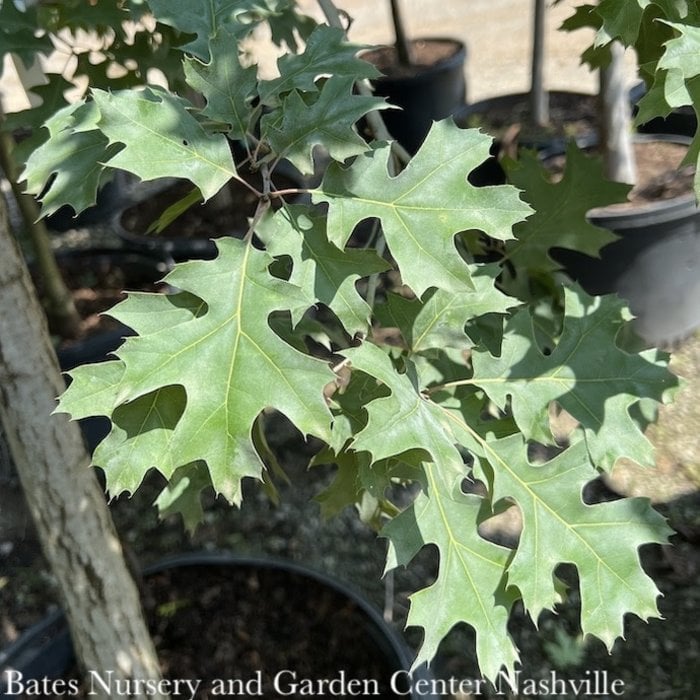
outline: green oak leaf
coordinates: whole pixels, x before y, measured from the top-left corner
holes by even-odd
[[[299,50],[298,37],[306,42],[318,24],[313,18],[297,11],[296,0],[267,0],[265,4],[269,7],[265,18],[270,28],[272,42],[279,46],[286,44],[291,52],[297,54]]]
[[[477,468],[477,476],[490,484],[493,500],[514,499],[522,513],[523,527],[516,553],[508,568],[508,582],[520,591],[525,606],[535,621],[543,610],[552,608],[560,600],[554,570],[561,563],[571,563],[577,567],[581,599],[581,626],[583,633],[595,635],[611,649],[616,638],[623,636],[623,615],[632,612],[645,620],[651,616],[658,616],[656,601],[659,591],[641,567],[638,550],[641,545],[652,542],[664,544],[671,532],[661,515],[652,509],[647,499],[631,498],[592,505],[584,504],[581,491],[587,482],[596,478],[598,472],[590,465],[585,443],[579,442],[545,464],[534,466],[527,461],[527,446],[520,435],[488,442],[486,448],[492,473],[486,475]]]
[[[337,471],[333,480],[315,499],[321,505],[321,513],[324,518],[332,518],[348,506],[360,504],[365,493],[379,502],[386,498],[385,492],[390,488],[395,480],[407,482],[419,481],[423,480],[422,461],[419,454],[410,452],[400,456],[392,457],[373,463],[368,452],[356,452],[352,450],[344,450],[337,454],[330,448],[326,448],[312,459],[311,465],[336,464]]]
[[[369,375],[356,369],[351,372],[348,368],[343,368],[340,372],[340,386],[330,398],[329,403],[333,415],[332,436],[329,446],[334,453],[339,455],[345,452],[349,444],[357,433],[361,431],[367,424],[368,417],[366,407],[372,400],[387,396],[391,393],[386,385]]]
[[[349,43],[345,37],[345,33],[342,29],[325,25],[318,25],[308,38],[303,53],[297,55],[286,54],[278,59],[278,68],[280,76],[271,80],[262,81],[259,88],[261,100],[266,104],[273,105],[279,100],[280,96],[293,90],[305,92],[316,92],[318,88],[317,81],[319,77],[331,75],[335,78],[348,78],[354,80],[379,77],[380,73],[373,65],[356,57],[357,52],[364,46]]]
[[[119,360],[110,360],[103,363],[79,365],[70,372],[71,381],[61,396],[61,403],[56,412],[62,412],[63,407],[70,406],[70,413],[74,419],[82,419],[90,416],[109,415],[117,401],[118,387],[124,372],[124,365]]]
[[[353,370],[359,370],[375,378],[391,390],[391,395],[373,400],[365,406],[368,418],[365,427],[357,433],[351,445],[354,450],[371,452],[374,462],[414,449],[425,451],[444,468],[462,476],[466,472],[462,457],[456,446],[456,440],[449,424],[440,408],[424,397],[420,392],[415,375],[409,366],[405,373],[399,374],[384,351],[367,341],[359,347],[346,349],[343,354],[349,361]]]
[[[332,309],[350,336],[367,331],[371,309],[355,288],[355,283],[359,278],[387,270],[390,265],[370,250],[341,250],[327,240],[325,217],[311,215],[307,207],[290,205],[263,219],[256,228],[256,232],[265,244],[269,253],[274,256],[283,255],[291,256],[293,264],[289,281],[302,289],[308,296],[310,305],[319,301]]]
[[[183,101],[160,89],[145,87],[142,91],[129,90],[110,93],[99,90],[93,91],[93,97],[100,114],[98,125],[111,144],[123,144],[123,148],[107,162],[109,166],[126,170],[145,180],[167,177],[185,177],[198,186],[205,200],[217,193],[236,173],[228,142],[223,134],[209,135],[190,112]]]
[[[206,462],[214,488],[231,502],[240,503],[242,477],[260,477],[263,466],[250,433],[259,413],[270,406],[287,416],[301,432],[330,440],[330,414],[323,397],[324,386],[335,377],[325,363],[300,353],[278,337],[269,326],[267,318],[274,310],[307,308],[309,300],[296,286],[271,276],[268,270],[272,257],[237,239],[217,240],[218,257],[209,261],[194,261],[177,265],[165,280],[180,292],[172,294],[140,294],[115,307],[110,313],[140,334],[127,340],[117,352],[118,361],[73,373],[73,384],[60,400],[59,409],[77,418],[85,416],[92,402],[84,397],[99,398],[91,415],[110,415],[115,427],[95,453],[96,464],[100,456],[108,457],[107,479],[115,473],[117,482],[129,475],[133,482],[153,466],[170,478],[177,467],[200,460]],[[165,401],[164,392],[180,392],[181,401]],[[160,416],[167,409],[171,411],[166,420]]]
[[[45,142],[33,151],[27,160],[22,177],[26,182],[26,189],[30,194],[41,195],[42,215],[49,215],[65,204],[70,204],[77,213],[95,204],[98,190],[107,175],[104,164],[118,150],[118,146],[109,144],[108,140],[96,127],[99,114],[94,103],[77,102],[61,109],[45,123],[49,135]]]
[[[328,227],[330,241],[343,248],[356,224],[371,217],[379,217],[390,250],[399,267],[404,282],[420,297],[432,286],[457,294],[473,287],[469,268],[457,253],[454,238],[459,231],[476,229],[502,241],[512,237],[511,227],[530,213],[530,207],[519,199],[516,189],[508,185],[478,188],[467,182],[467,175],[488,157],[491,138],[475,129],[460,129],[449,119],[434,124],[419,151],[401,173],[392,177],[388,172],[391,147],[383,144],[373,151],[359,156],[347,170],[334,163],[329,167],[319,188],[312,193],[314,202],[328,202]]]
[[[476,651],[480,670],[485,677],[495,680],[504,665],[510,675],[518,659],[518,652],[507,630],[508,616],[515,597],[506,589],[506,571],[511,551],[480,538],[477,529],[483,504],[481,497],[462,493],[459,480],[450,475],[438,464],[428,464],[425,468],[427,488],[417,496],[412,506],[395,518],[382,530],[382,534],[390,539],[391,545],[387,560],[387,569],[407,564],[424,544],[437,545],[440,557],[438,575],[434,583],[412,595],[407,625],[423,627],[424,639],[415,661],[415,666],[431,659],[437,651],[439,643],[455,625],[464,621],[476,631]]]
[[[372,462],[369,454],[346,451],[336,455],[331,448],[327,448],[313,458],[310,466],[333,464],[337,465],[337,470],[331,483],[315,496],[314,500],[319,503],[322,519],[329,519],[336,516],[346,508],[355,504],[361,500],[362,488],[358,479],[358,475],[361,465],[368,465]]]
[[[203,519],[204,513],[201,501],[201,490],[211,486],[210,477],[205,465],[200,462],[182,466],[176,470],[171,479],[158,496],[154,503],[157,507],[161,519],[177,514],[181,516],[186,530],[192,535]]]
[[[127,405],[119,404],[106,411],[112,422],[110,433],[94,450],[93,462],[104,470],[106,477],[106,490],[115,496],[125,492],[132,494],[137,490],[149,468],[157,468],[167,479],[171,479],[182,464],[177,454],[172,451],[172,439],[178,423],[182,417],[187,401],[186,395],[182,386],[171,385],[152,391],[133,400]],[[115,402],[120,401],[121,382],[126,376],[124,363],[118,385],[112,391],[116,391]],[[132,459],[131,455],[138,455],[138,459]],[[70,414],[76,416],[74,408]],[[109,392],[105,391],[105,399]],[[103,376],[97,378],[105,380]]]
[[[609,471],[619,457],[627,457],[640,464],[653,465],[651,445],[629,413],[629,408],[645,397],[661,403],[665,393],[678,382],[658,358],[655,349],[632,355],[620,349],[613,340],[629,316],[622,301],[614,297],[590,297],[581,290],[566,289],[564,329],[558,343],[549,355],[543,355],[537,345],[531,317],[526,309],[517,313],[506,323],[501,355],[495,358],[486,352],[475,351],[472,356],[474,370],[473,383],[482,388],[501,409],[505,410],[510,396],[513,416],[525,438],[547,443],[552,441],[548,417],[549,404],[555,400],[582,425],[591,460],[597,466]]]
[[[534,214],[526,220],[515,225],[512,231],[516,239],[505,242],[505,256],[518,270],[554,272],[562,267],[550,257],[551,249],[556,247],[575,250],[597,258],[603,246],[617,239],[616,234],[590,223],[586,215],[591,209],[625,201],[632,186],[605,180],[602,159],[588,157],[572,142],[567,148],[565,169],[560,182],[552,182],[548,179],[545,168],[534,154],[524,154],[519,161],[506,163],[506,169],[510,183],[523,191],[522,196],[533,208]]]
[[[691,164],[695,164],[694,186],[696,197],[700,197],[700,129],[698,129],[695,134],[681,165]],[[688,92],[691,97],[692,108],[695,113],[696,121],[700,113],[700,76],[696,76],[687,81],[686,85]],[[700,125],[700,120],[697,121]]]
[[[205,3],[193,3],[186,0],[149,0],[149,5],[157,20],[185,34],[195,35],[193,39],[178,48],[193,55],[205,62],[209,62],[209,41],[224,27],[239,40],[253,30],[255,23],[240,22],[237,18],[242,15],[247,20],[247,13],[251,5],[255,4],[254,0],[211,0]]]
[[[602,46],[615,38],[620,38],[626,46],[633,44],[637,38],[641,27],[643,10],[644,6],[649,4],[649,0],[626,0],[622,2],[618,0],[600,0],[596,10],[602,21],[602,25],[596,36],[595,43]]]
[[[370,111],[390,107],[383,98],[366,97],[353,94],[353,78],[332,78],[326,81],[317,99],[309,105],[295,89],[285,97],[281,108],[282,116],[280,120],[279,109],[263,118],[261,126],[262,138],[268,141],[273,150],[280,156],[290,160],[302,173],[313,174],[315,170],[313,152],[314,146],[321,145],[334,160],[341,162],[352,156],[358,155],[368,150],[367,144],[354,129],[355,122]]]
[[[661,71],[653,74],[653,82],[636,104],[637,110],[634,119],[634,125],[637,126],[644,124],[656,117],[666,117],[671,113],[672,108],[665,99],[665,71]]]
[[[700,8],[693,4],[694,17],[686,19],[687,23],[667,21],[660,25],[674,30],[675,36],[664,44],[665,50],[658,62],[654,87],[658,90],[663,89],[663,102],[673,108],[690,104],[696,114],[700,113],[700,61],[697,56],[700,49],[700,29],[697,25],[700,21]],[[697,129],[683,164],[693,164],[696,168],[694,184],[696,196],[700,196],[700,130]]]
[[[481,265],[472,267],[472,279],[474,289],[458,293],[449,293],[439,289],[430,289],[424,296],[423,300],[409,299],[393,293],[388,293],[386,303],[376,306],[375,315],[384,327],[397,327],[400,331],[408,349],[414,353],[431,349],[450,348],[465,348],[473,344],[465,331],[466,324],[480,316],[491,313],[503,314],[518,302],[502,293],[493,285],[499,273],[497,265]]]
[[[256,95],[257,79],[257,69],[253,66],[244,69],[239,61],[236,37],[223,27],[210,41],[209,46],[211,60],[206,63],[197,58],[187,57],[184,62],[185,76],[189,85],[200,92],[206,100],[206,104],[201,113],[215,121],[220,121],[230,125],[228,136],[233,139],[243,139],[247,134],[253,109],[251,102]]]
[[[627,46],[633,46],[637,54],[639,66],[651,63],[655,66],[659,56],[659,48],[668,37],[668,30],[659,20],[678,21],[687,16],[688,4],[683,0],[603,0],[597,5],[581,5],[575,8],[574,15],[563,22],[561,28],[566,31],[573,31],[582,28],[590,28],[594,30],[594,44],[582,53],[582,62],[588,64],[594,70],[608,65],[610,60],[609,45],[614,40],[618,40]],[[654,74],[654,67],[648,75]]]
[[[628,46],[639,45],[641,32],[659,32],[660,37],[650,43],[658,45],[662,43],[665,33],[656,20],[660,18],[670,22],[681,22],[695,25],[700,17],[700,10],[695,3],[684,0],[601,0],[594,12],[600,17],[601,27],[596,38],[597,43],[601,44],[614,39],[618,39]]]
[[[185,0],[149,0],[149,4],[158,20],[186,34],[195,35],[193,39],[180,48],[185,51],[196,56],[204,61],[208,60],[208,40],[223,28],[236,37],[237,41],[247,36],[262,22],[267,22],[270,28],[273,42],[279,45],[286,43],[292,52],[296,52],[298,48],[296,33],[304,40],[317,24],[313,19],[297,11],[295,0],[212,0],[203,5],[190,3]]]

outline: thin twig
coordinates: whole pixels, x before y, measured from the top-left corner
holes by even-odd
[[[272,190],[269,194],[270,198],[278,198],[283,197],[287,195],[300,194],[306,194],[310,191],[308,189],[300,188],[286,188],[288,189]]]
[[[373,273],[369,278],[368,282],[367,295],[366,301],[372,311],[373,311],[376,298],[376,292],[379,280],[379,273]],[[384,236],[379,236],[377,241],[376,252],[379,257],[383,255],[386,249],[386,242]],[[379,226],[375,221],[374,226]]]

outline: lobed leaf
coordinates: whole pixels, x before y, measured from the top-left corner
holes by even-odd
[[[515,225],[513,231],[516,240],[506,241],[505,256],[518,270],[527,271],[538,270],[552,272],[562,267],[550,257],[552,248],[562,248],[574,250],[596,257],[603,246],[617,239],[616,234],[590,223],[586,215],[591,209],[625,201],[632,186],[611,182],[604,177],[602,159],[588,157],[572,142],[566,150],[566,164],[562,179],[556,183],[550,181],[543,166],[535,156],[524,154],[520,160],[506,165],[509,181],[523,191],[522,198],[532,206],[534,214],[526,220]]]
[[[252,31],[252,26],[237,21],[237,17],[248,10],[252,0],[210,0],[205,3],[193,3],[186,0],[149,0],[149,5],[156,19],[184,34],[195,36],[180,48],[205,62],[209,62],[209,40],[216,35],[220,28],[225,27],[239,39]]]
[[[389,265],[370,250],[341,250],[328,241],[323,217],[310,213],[307,207],[291,205],[279,210],[274,215],[269,215],[258,224],[256,231],[267,247],[268,252],[274,256],[291,255],[293,266],[289,281],[299,287],[308,297],[310,305],[320,302],[326,305],[334,312],[349,334],[366,333],[371,313],[371,309],[358,292],[354,284],[360,278],[387,270]]]
[[[350,362],[354,371],[359,370],[375,378],[391,390],[391,395],[370,401],[366,406],[368,418],[365,427],[357,433],[352,443],[353,450],[370,452],[374,462],[414,449],[424,450],[431,458],[456,474],[464,474],[465,469],[462,457],[455,445],[457,441],[448,423],[439,408],[423,396],[411,371],[401,374],[395,370],[385,352],[370,343],[366,342],[359,347],[346,349],[343,353]]]
[[[123,148],[107,162],[109,166],[126,170],[145,180],[167,177],[185,177],[198,186],[205,200],[217,193],[236,173],[228,142],[222,134],[210,135],[187,109],[186,103],[169,93],[155,88],[146,88],[140,91],[129,90],[112,93],[96,90],[92,94],[100,115],[98,124],[101,132],[108,138],[110,144],[122,144]]]
[[[106,176],[104,163],[118,151],[118,146],[109,144],[108,140],[97,128],[98,113],[93,103],[78,102],[61,109],[48,119],[45,125],[50,134],[45,142],[34,150],[27,160],[22,177],[26,182],[26,191],[40,196],[43,215],[49,215],[65,204],[70,204],[77,214],[95,203],[98,190]]]
[[[257,69],[253,66],[244,69],[239,60],[239,51],[235,35],[225,28],[221,28],[209,43],[210,59],[207,63],[195,57],[187,57],[184,62],[185,76],[189,85],[200,92],[207,102],[201,113],[211,119],[230,125],[228,136],[233,139],[243,139],[248,133],[251,116],[253,111],[252,102],[257,93]]]
[[[559,600],[558,583],[553,571],[561,563],[571,563],[577,567],[581,600],[581,625],[583,633],[595,635],[611,649],[616,638],[623,636],[623,616],[632,612],[643,619],[659,615],[655,600],[661,594],[641,566],[638,548],[649,541],[663,544],[671,533],[663,518],[651,508],[647,499],[626,499],[587,506],[582,499],[582,489],[587,482],[596,478],[597,472],[590,464],[585,444],[580,441],[544,465],[534,466],[528,462],[525,442],[518,435],[487,443],[491,472],[477,471],[477,476],[490,484],[494,503],[506,498],[514,499],[522,513],[523,527],[516,553],[508,568],[508,583],[518,587],[525,605],[535,621],[543,610],[552,608]]]
[[[367,144],[354,128],[355,122],[370,111],[389,107],[382,98],[366,97],[353,94],[353,78],[332,78],[326,81],[317,99],[309,105],[295,89],[285,97],[281,108],[263,118],[261,125],[262,136],[279,156],[290,160],[302,173],[313,174],[315,170],[313,152],[314,146],[322,146],[330,157],[341,162],[352,156],[359,155],[368,150]]]
[[[330,241],[343,248],[357,223],[372,217],[379,218],[389,247],[405,282],[420,297],[432,286],[454,293],[474,289],[469,268],[457,253],[453,237],[462,230],[475,229],[502,240],[512,237],[511,227],[530,212],[529,206],[520,200],[515,189],[507,185],[478,188],[467,182],[467,175],[489,155],[491,139],[478,131],[460,129],[450,120],[434,123],[421,148],[403,172],[393,177],[389,174],[390,146],[382,145],[372,152],[358,156],[350,168],[344,169],[334,163],[329,167],[319,188],[312,193],[313,201],[329,203],[328,224]]]
[[[485,314],[503,314],[518,302],[499,291],[494,284],[499,271],[495,265],[472,266],[471,277],[475,289],[457,293],[449,293],[440,289],[427,290],[422,300],[406,298],[394,293],[388,293],[386,303],[377,306],[376,316],[383,326],[398,328],[408,349],[413,353],[442,348],[455,348],[462,349],[472,344],[465,330],[467,323]]]
[[[259,91],[261,99],[265,104],[271,105],[277,102],[281,96],[294,90],[305,92],[316,92],[318,88],[317,80],[321,77],[328,76],[358,80],[365,78],[374,78],[380,75],[379,71],[371,64],[356,57],[357,51],[364,47],[348,42],[342,29],[325,25],[318,25],[308,38],[303,52],[299,55],[285,54],[278,61],[279,77],[261,82]]]
[[[527,310],[519,311],[506,323],[501,355],[497,358],[484,351],[475,351],[472,358],[474,370],[473,381],[503,410],[510,399],[513,416],[525,438],[547,443],[552,441],[548,416],[549,404],[555,400],[582,425],[590,457],[596,466],[610,470],[619,457],[627,457],[641,464],[652,464],[652,447],[629,412],[632,405],[645,397],[661,403],[665,393],[678,382],[653,350],[633,355],[621,350],[613,340],[626,318],[623,301],[610,297],[591,297],[580,290],[566,289],[566,314],[561,338],[550,355],[544,355],[537,346],[530,316]]]
[[[261,411],[272,406],[287,416],[302,432],[330,440],[330,414],[323,398],[324,387],[334,376],[325,363],[302,354],[281,340],[268,325],[267,318],[274,310],[307,308],[308,298],[294,285],[271,276],[267,269],[273,258],[236,239],[218,240],[219,257],[210,261],[194,261],[178,265],[166,280],[181,292],[167,295],[145,294],[130,297],[110,313],[141,335],[128,339],[118,351],[118,361],[73,372],[73,383],[60,402],[59,409],[80,418],[91,408],[85,396],[101,397],[93,412],[110,416],[114,425],[112,431],[95,452],[95,462],[104,467],[111,492],[132,488],[149,468],[156,467],[169,479],[178,467],[201,460],[207,464],[213,487],[230,501],[240,503],[242,477],[260,477],[262,465],[251,436],[252,425]]]
[[[508,549],[484,540],[478,533],[477,527],[483,502],[478,496],[464,494],[460,488],[460,481],[438,462],[425,467],[427,487],[416,499],[413,505],[389,523],[381,532],[392,541],[386,568],[407,564],[424,544],[436,544],[440,557],[438,575],[434,583],[412,595],[407,624],[424,628],[424,640],[413,665],[430,660],[436,653],[440,642],[456,624],[463,622],[473,627],[476,633],[476,652],[480,670],[486,678],[495,679],[504,665],[507,673],[513,673],[519,654],[507,630],[508,615],[514,598],[506,589],[506,570],[511,553]]]
[[[201,501],[201,491],[211,485],[210,477],[205,465],[201,463],[195,463],[186,465],[177,469],[171,479],[158,496],[155,503],[161,518],[176,514],[182,517],[185,528],[190,534],[194,533],[198,525],[202,521],[204,513]]]

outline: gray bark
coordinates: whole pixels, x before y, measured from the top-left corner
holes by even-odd
[[[102,492],[91,468],[77,423],[69,421],[66,415],[52,415],[58,394],[64,389],[63,382],[50,341],[44,316],[34,293],[31,281],[14,239],[10,236],[4,199],[0,197],[0,420],[46,557],[60,587],[77,654],[86,670],[114,673],[112,678],[130,681],[160,678],[155,651],[143,620],[137,588],[126,567],[121,548]],[[167,698],[163,695],[144,694],[143,690],[125,697],[144,698]]]
[[[600,94],[602,122],[601,136],[604,149],[605,167],[606,176],[612,181],[636,184],[636,165],[633,147],[630,105],[625,80],[624,63],[624,47],[616,41],[610,45],[611,63],[600,71]]]

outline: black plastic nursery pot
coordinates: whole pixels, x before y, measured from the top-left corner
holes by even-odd
[[[532,127],[530,114],[531,108],[530,94],[526,93],[508,94],[489,98],[464,106],[455,117],[459,126],[480,128],[498,139],[514,124],[519,127],[518,142],[521,147],[547,151],[561,151],[569,140],[574,139],[582,147],[589,146],[597,140],[598,103],[596,95],[567,91],[549,91],[549,125],[541,128]]]
[[[239,557],[225,553],[196,553],[167,559],[145,570],[143,581],[145,615],[166,675],[175,680],[199,682],[196,697],[209,697],[203,691],[226,696],[252,697],[355,696],[437,698],[424,668],[409,674],[410,655],[401,637],[385,623],[378,611],[364,598],[338,580],[298,564],[273,559]],[[77,679],[75,661],[64,616],[56,613],[21,636],[10,648],[0,653],[0,698],[8,698],[8,679],[57,678]],[[88,669],[87,683],[94,689],[103,689],[106,678],[98,669]]]
[[[415,65],[403,68],[398,63],[395,47],[383,47],[363,52],[360,57],[376,66],[384,75],[372,81],[376,95],[386,97],[390,104],[397,106],[402,110],[386,110],[381,113],[390,133],[411,153],[415,153],[421,145],[433,122],[450,116],[465,104],[467,92],[465,74],[465,66],[467,58],[467,48],[463,42],[449,38],[432,37],[412,40]]]
[[[498,161],[500,151],[509,148],[508,139],[514,138],[517,148],[524,148],[538,151],[542,157],[563,152],[568,142],[573,139],[579,147],[585,148],[597,143],[598,136],[597,123],[597,97],[591,94],[563,91],[549,91],[550,126],[540,128],[530,127],[530,95],[526,93],[509,94],[485,99],[465,106],[455,114],[455,123],[462,128],[478,128],[494,138],[490,157],[470,174],[469,180],[475,185],[483,186],[505,184],[506,176]],[[512,133],[511,128],[517,129],[517,133]]]
[[[554,250],[553,255],[563,266],[566,272],[592,294],[616,293],[629,302],[638,334],[651,345],[667,344],[681,339],[700,326],[700,212],[693,192],[668,199],[618,207],[608,207],[591,211],[588,216],[591,223],[613,231],[621,238],[602,248],[599,260],[570,250]],[[688,144],[689,140],[681,137],[662,135],[639,135],[638,139],[650,141],[669,141]]]

